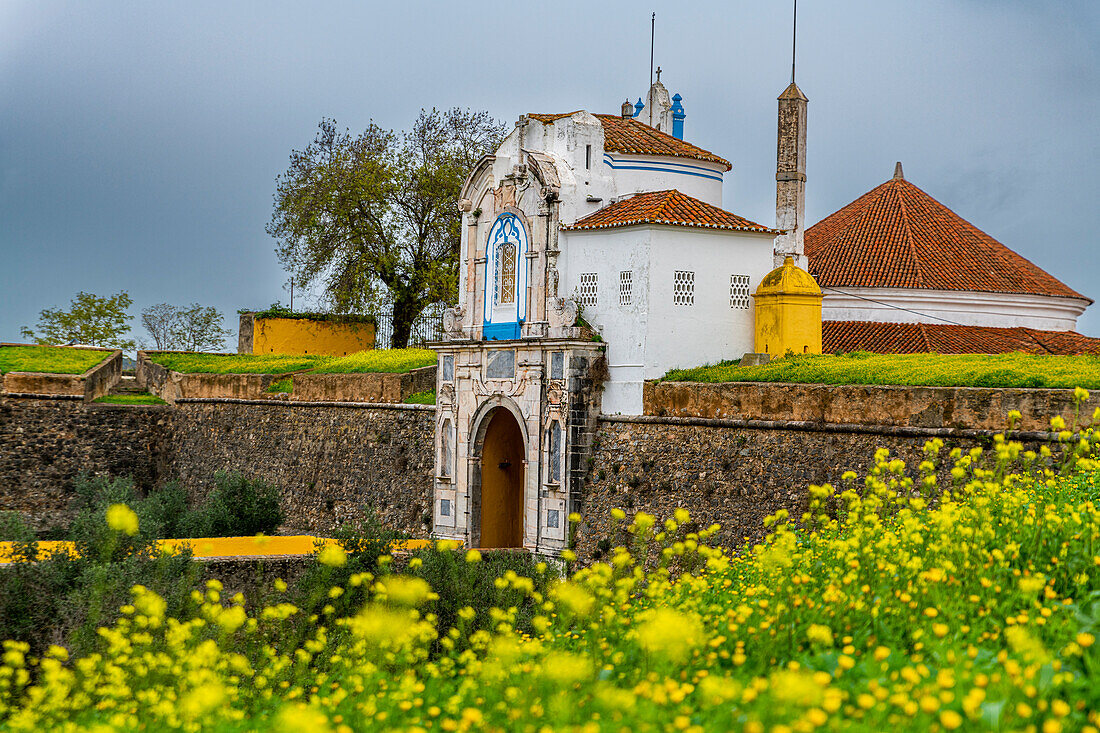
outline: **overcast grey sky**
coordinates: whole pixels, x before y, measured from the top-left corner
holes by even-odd
[[[524,112],[617,111],[624,98],[644,96],[648,81],[650,9],[658,14],[656,58],[670,92],[683,94],[687,139],[733,161],[725,186],[725,208],[759,222],[774,223],[776,100],[790,74],[790,1],[718,0],[711,2],[297,2],[58,2],[3,0],[0,4],[0,341],[14,341],[45,306],[64,306],[79,289],[105,295],[125,288],[134,297],[134,334],[143,335],[136,315],[156,302],[214,304],[236,332],[236,310],[288,299],[267,233],[275,177],[287,167],[290,150],[307,145],[323,115],[357,131],[371,119],[386,127],[405,128],[423,106],[482,108],[511,123]],[[809,98],[807,217],[813,223],[891,177],[895,160],[903,161],[907,178],[996,238],[1088,296],[1100,298],[1100,178],[1100,4],[1092,0],[1057,2],[993,0],[803,0],[799,9],[798,83]],[[1100,337],[1099,304],[1079,322],[1079,331]]]

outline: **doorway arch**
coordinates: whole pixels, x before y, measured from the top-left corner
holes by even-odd
[[[475,432],[478,442],[477,451],[480,455],[478,480],[475,484],[475,505],[477,509],[477,536],[472,538],[477,545],[484,548],[522,547],[524,534],[525,440],[522,428],[512,411],[502,406],[496,406],[483,415],[480,428]]]

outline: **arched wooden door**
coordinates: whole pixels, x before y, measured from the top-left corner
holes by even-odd
[[[480,517],[480,546],[484,548],[523,547],[524,462],[524,439],[519,425],[509,410],[497,407],[493,412],[484,435],[481,465]]]

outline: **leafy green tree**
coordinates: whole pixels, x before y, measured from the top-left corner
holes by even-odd
[[[182,308],[165,303],[160,303],[144,309],[141,314],[141,322],[152,339],[154,348],[159,350],[210,351],[224,349],[224,338],[231,335],[230,331],[222,327],[224,316],[215,308],[194,303]]]
[[[380,283],[393,303],[393,347],[406,347],[413,322],[428,304],[441,300],[453,303],[457,294],[459,242],[461,215],[456,203],[464,178],[481,156],[495,149],[503,137],[505,127],[486,113],[455,108],[446,112],[422,110],[411,130],[398,134],[371,123],[363,133],[339,132],[335,120],[323,119],[313,142],[305,150],[292,152],[289,170],[277,179],[273,216],[266,229],[277,241],[277,255],[298,286],[320,285],[334,312],[363,312],[376,297]]]
[[[39,344],[50,345],[78,344],[127,350],[133,350],[135,346],[134,340],[124,338],[130,331],[128,310],[133,301],[125,290],[108,298],[81,291],[71,301],[69,309],[49,308],[40,311],[36,331],[24,326],[21,330],[21,335]]]

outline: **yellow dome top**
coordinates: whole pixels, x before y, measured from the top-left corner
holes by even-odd
[[[796,266],[792,257],[787,256],[782,266],[773,270],[762,279],[756,291],[756,295],[785,294],[817,295],[821,296],[822,292],[815,279],[805,270]]]

